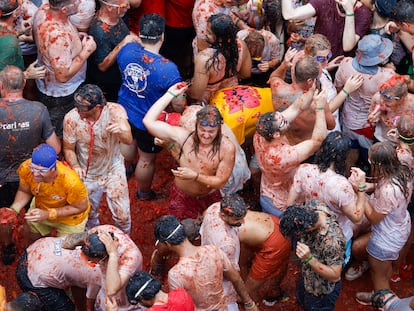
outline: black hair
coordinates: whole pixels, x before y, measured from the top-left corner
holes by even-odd
[[[397,1],[397,3],[394,8],[393,12],[391,14],[391,19],[397,22],[399,22],[414,23],[414,3],[410,0],[399,0],[401,1]]]
[[[82,245],[81,250],[84,254],[85,255],[90,258],[103,259],[108,255],[106,248],[104,244],[100,239],[98,235],[98,233],[93,233],[86,236],[85,243]],[[111,231],[109,233],[114,240],[114,235]]]
[[[285,238],[294,238],[300,235],[309,231],[311,227],[315,226],[318,220],[319,216],[317,212],[309,207],[307,202],[305,205],[290,205],[282,215],[280,219],[279,226],[280,231]]]
[[[165,22],[164,18],[157,14],[152,13],[150,14],[146,14],[140,18],[139,23],[139,37],[143,43],[155,44],[160,41],[161,37],[165,30]]]
[[[146,300],[152,300],[161,289],[161,283],[157,280],[153,278],[148,272],[144,271],[140,271],[135,273],[132,277],[130,277],[127,283],[125,291],[129,302],[133,305],[138,304],[141,300],[145,299]],[[140,289],[142,291],[135,297]]]
[[[272,141],[274,133],[278,132],[277,131],[277,129],[274,124],[274,120],[275,112],[266,112],[260,116],[256,124],[256,129],[257,133],[263,137],[268,141]]]
[[[31,292],[24,292],[20,294],[8,304],[16,311],[38,311],[42,310],[43,305],[41,301],[37,295],[35,293]]]
[[[200,221],[190,218],[187,218],[180,221],[184,229],[186,235],[188,239],[192,242],[196,241],[200,236]]]
[[[171,215],[166,215],[159,218],[154,228],[154,232],[155,238],[161,242],[167,242],[173,245],[178,245],[182,243],[187,237],[183,226],[181,225],[179,220],[175,216]]]
[[[246,215],[247,211],[247,206],[244,200],[241,196],[236,193],[231,193],[233,194],[227,194],[222,197],[220,205],[220,211],[227,216],[231,217],[242,218]]]
[[[207,21],[211,24],[211,30],[215,37],[215,42],[210,42],[211,46],[215,51],[210,59],[207,61],[206,66],[207,71],[214,67],[218,63],[219,54],[223,55],[226,61],[225,70],[225,78],[233,76],[237,74],[237,66],[239,55],[238,51],[237,38],[236,36],[237,32],[237,28],[234,24],[230,16],[220,13],[218,14],[214,14],[209,17]]]
[[[9,17],[13,15],[12,12],[17,9],[18,5],[19,7],[19,2],[17,1],[4,0],[0,0],[0,18],[5,20],[9,18]]]
[[[323,142],[320,148],[317,152],[315,156],[318,167],[321,172],[326,172],[332,163],[334,164],[334,171],[338,174],[345,175],[346,167],[346,163],[345,161],[349,152],[351,148],[351,139],[347,136],[338,131],[330,132]]]

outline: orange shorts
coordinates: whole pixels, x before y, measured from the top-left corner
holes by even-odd
[[[291,247],[291,243],[283,237],[279,230],[279,219],[272,215],[271,216],[274,222],[274,230],[273,232],[262,245],[262,247],[256,254],[249,273],[249,277],[255,280],[259,280],[268,279],[278,275],[288,263]]]

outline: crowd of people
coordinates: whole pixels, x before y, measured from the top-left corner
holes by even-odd
[[[283,297],[282,280],[286,277],[291,256],[295,256],[301,268],[296,289],[296,304],[304,310],[334,310],[344,278],[353,282],[370,269],[372,286],[354,297],[358,303],[381,310],[414,311],[414,297],[401,297],[391,290],[391,282],[400,282],[401,274],[414,270],[406,256],[413,244],[414,114],[414,53],[414,2],[410,0],[188,0],[184,1],[108,0],[0,0],[0,240],[2,264],[16,263],[16,279],[22,293],[0,307],[0,311],[75,310],[260,310],[262,306],[275,306]],[[136,200],[156,202],[161,196],[153,189],[157,156],[164,148],[177,164],[170,168],[173,180],[169,193],[168,213],[157,219],[154,228],[155,246],[149,271],[144,271],[142,250],[130,237],[132,223],[129,178],[137,179]],[[113,224],[101,224],[99,212],[103,196],[112,216]],[[239,193],[248,188],[255,190],[247,203]],[[17,253],[17,239],[24,244],[24,253]],[[23,220],[23,229],[16,230],[19,217]],[[166,262],[168,258],[176,258],[171,268]]]

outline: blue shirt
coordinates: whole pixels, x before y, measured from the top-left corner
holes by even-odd
[[[117,58],[118,63],[122,77],[122,84],[118,96],[118,101],[127,111],[129,121],[137,128],[146,131],[142,121],[146,113],[155,102],[163,95],[164,95],[171,86],[181,81],[181,77],[177,67],[174,63],[159,55],[146,50],[139,43],[133,42],[124,46],[120,51]]]

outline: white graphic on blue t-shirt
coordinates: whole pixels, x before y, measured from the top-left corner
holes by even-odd
[[[141,98],[146,98],[138,93],[145,91],[147,84],[147,76],[150,74],[149,70],[145,70],[143,67],[136,63],[131,63],[126,66],[123,72],[124,76],[124,84],[130,91],[134,92],[137,96]]]

